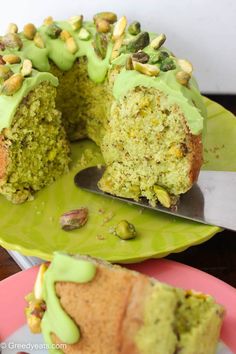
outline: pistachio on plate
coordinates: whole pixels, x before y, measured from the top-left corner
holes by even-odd
[[[130,223],[126,220],[121,220],[114,229],[114,231],[115,235],[122,239],[122,240],[126,240],[135,238],[137,234],[135,229],[134,225]]]
[[[83,207],[78,209],[72,210],[61,215],[60,220],[61,228],[66,231],[69,231],[80,228],[86,224],[88,219],[88,209]]]

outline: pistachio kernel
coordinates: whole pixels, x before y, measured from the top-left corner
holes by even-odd
[[[123,240],[125,240],[132,239],[136,237],[136,231],[134,225],[125,220],[121,220],[117,225],[114,230],[116,236],[117,236]]]
[[[70,33],[68,31],[64,30],[62,30],[60,34],[60,36],[61,40],[65,41],[69,38],[72,37]]]
[[[127,18],[124,16],[122,16],[117,22],[114,27],[113,32],[113,38],[112,36],[113,41],[115,41],[120,37],[122,36],[125,31],[127,24]]]
[[[48,16],[48,17],[44,19],[43,23],[46,27],[47,26],[51,25],[54,21],[52,16]]]
[[[10,64],[16,64],[21,62],[21,58],[18,56],[14,54],[7,54],[2,57],[5,63]]]
[[[23,62],[22,69],[21,68],[21,73],[24,77],[29,76],[31,75],[32,71],[32,64],[31,60],[27,59],[26,58]]]
[[[171,199],[169,193],[162,187],[158,185],[153,186],[154,192],[158,200],[164,207],[169,208],[170,208],[171,204]]]
[[[170,70],[174,70],[176,67],[175,63],[174,63],[173,59],[172,59],[169,57],[168,57],[162,61],[160,65],[160,69],[165,72]]]
[[[126,60],[125,66],[126,70],[133,70],[133,64],[132,57],[133,56],[129,55]]]
[[[72,210],[63,214],[60,218],[60,220],[61,228],[66,231],[74,230],[75,229],[80,228],[86,224],[88,219],[88,209],[86,208],[79,208],[81,209]]]
[[[55,39],[59,37],[62,30],[59,26],[54,23],[50,25],[47,28],[46,32],[49,37],[53,39]]]
[[[157,50],[163,45],[166,40],[166,38],[165,34],[161,33],[163,34],[161,34],[151,41],[150,45],[153,49]]]
[[[103,59],[106,57],[107,50],[108,44],[108,39],[106,35],[102,33],[96,33],[94,38],[94,42],[93,43],[94,49],[97,55]]]
[[[26,38],[30,40],[33,40],[35,35],[37,31],[37,30],[34,24],[30,23],[29,23],[25,25],[23,29],[23,33]]]
[[[148,64],[143,64],[136,61],[133,61],[133,66],[135,70],[143,74],[150,76],[158,76],[159,72],[160,74],[160,70],[157,66]]]
[[[34,291],[33,289],[34,294],[34,298],[37,300],[43,300],[43,283],[45,272],[46,272],[48,268],[48,264],[44,263],[42,263],[39,268],[35,282],[34,287]]]
[[[111,57],[111,61],[118,57],[120,53],[120,49],[123,43],[123,36],[119,37],[115,42],[112,50]]]
[[[14,49],[21,49],[23,44],[18,34],[14,33],[7,33],[2,39],[2,41],[5,46],[6,47]]]
[[[136,37],[136,38],[129,42],[127,46],[128,51],[132,52],[133,53],[138,52],[138,51],[143,49],[147,46],[148,46],[150,42],[149,33],[147,32],[140,32]]]
[[[4,81],[10,78],[13,74],[13,73],[9,67],[5,65],[0,65],[0,82]]]
[[[110,31],[111,27],[110,23],[107,21],[103,19],[97,19],[96,24],[96,28],[97,32],[102,33],[106,33]]]
[[[138,52],[133,54],[132,56],[132,60],[134,61],[138,61],[137,62],[145,64],[146,63],[149,61],[149,55],[146,53],[142,51],[138,51]]]
[[[23,83],[24,78],[23,77],[20,73],[17,73],[13,75],[3,83],[1,90],[1,94],[3,94],[9,96],[10,96],[16,93],[21,87]]]
[[[184,59],[178,59],[177,62],[182,70],[186,72],[191,75],[193,71],[193,67],[191,63],[188,60]]]
[[[135,21],[131,23],[128,27],[128,32],[132,35],[136,35],[140,33],[141,29],[141,24],[137,21]]]
[[[81,28],[83,23],[83,15],[79,15],[77,16],[73,16],[68,19],[68,21],[72,27],[74,29],[72,30],[77,30]]]
[[[41,49],[45,48],[45,45],[43,39],[39,33],[37,32],[34,37],[34,39],[33,39],[36,46]]]
[[[75,54],[78,49],[78,47],[73,37],[71,37],[67,39],[65,43],[66,43],[67,49],[68,49],[70,53]]]
[[[187,86],[189,81],[191,77],[192,76],[188,73],[184,71],[180,71],[178,72],[177,72],[176,76],[176,80],[182,85]]]
[[[18,33],[18,26],[14,23],[10,23],[8,26],[7,33]]]
[[[86,29],[85,28],[81,28],[79,32],[78,37],[79,39],[87,41],[88,39],[89,41],[90,36],[90,32]]]
[[[115,13],[111,12],[101,12],[96,14],[95,14],[93,18],[95,23],[96,23],[97,20],[100,19],[104,20],[110,23],[111,24],[115,23],[117,20],[117,15]]]

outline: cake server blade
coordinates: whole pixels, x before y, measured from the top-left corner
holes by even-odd
[[[104,172],[105,167],[100,168],[96,167],[89,167],[77,173],[74,178],[75,184],[82,189],[107,197],[120,200],[121,201],[161,212],[188,219],[201,223],[215,225],[224,228],[236,231],[236,172],[220,171],[201,171],[197,183],[186,193],[181,196],[178,206],[172,209],[168,209],[160,205],[152,207],[145,198],[142,198],[138,201],[115,196],[105,193],[98,188],[97,184]]]

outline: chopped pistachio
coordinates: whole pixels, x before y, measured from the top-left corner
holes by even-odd
[[[151,41],[150,45],[153,49],[157,50],[163,45],[166,40],[166,38],[165,34],[161,33],[163,34],[161,34]]]
[[[24,78],[23,77],[20,73],[17,73],[13,75],[3,83],[1,90],[1,94],[3,94],[9,96],[10,96],[16,93],[21,87],[23,83]]]
[[[14,33],[7,33],[2,39],[2,41],[5,46],[6,47],[14,49],[21,49],[21,48],[23,44],[18,34]]]
[[[72,210],[63,214],[60,218],[60,220],[61,228],[66,231],[70,231],[75,229],[80,228],[86,224],[88,219],[88,209],[86,208],[79,208],[81,209]]]
[[[13,74],[13,73],[9,67],[5,65],[0,65],[0,83],[5,80],[9,79]]]
[[[108,43],[108,39],[106,35],[102,33],[96,33],[95,35],[93,44],[95,52],[97,53],[97,55],[103,59],[106,57]]]
[[[133,54],[132,56],[132,60],[136,61],[140,63],[144,63],[143,64],[148,62],[149,60],[149,55],[146,53],[142,51],[138,51],[138,52]]]
[[[64,41],[65,41],[69,38],[72,37],[70,33],[66,30],[62,30],[60,34],[60,38]]]
[[[123,41],[123,36],[119,37],[115,42],[112,50],[111,57],[111,61],[118,57],[120,53],[120,49],[122,45]]]
[[[34,287],[34,298],[37,300],[43,300],[43,283],[45,272],[46,272],[48,268],[48,264],[44,263],[42,263],[39,268],[35,282]]]
[[[139,22],[135,21],[131,23],[128,28],[128,32],[132,35],[136,35],[140,33],[141,30],[141,26]]]
[[[75,54],[78,49],[77,43],[75,41],[73,37],[71,37],[67,39],[66,42],[67,49],[68,49],[70,53]]]
[[[133,66],[135,70],[143,74],[150,76],[158,76],[159,72],[160,74],[160,70],[157,66],[148,64],[143,64],[136,61],[133,61]]]
[[[192,76],[188,73],[184,71],[180,71],[178,72],[177,72],[176,76],[176,80],[182,85],[187,86],[189,81],[191,77]]]
[[[41,49],[45,48],[45,46],[42,36],[37,32],[34,37],[34,42],[37,47]]]
[[[155,64],[160,61],[160,52],[156,52],[156,53],[150,56],[150,60],[148,61],[152,64]]]
[[[5,62],[5,63],[10,64],[16,64],[21,62],[21,58],[18,56],[14,54],[7,54],[2,57]]]
[[[125,220],[121,220],[117,225],[114,230],[115,235],[124,240],[132,239],[136,237],[136,231],[134,225]]]
[[[125,31],[127,24],[127,20],[125,16],[122,16],[117,22],[114,27],[113,32],[113,37],[112,37],[115,42],[119,37],[121,37]]]
[[[68,21],[72,27],[74,29],[72,30],[77,30],[81,28],[83,23],[83,15],[79,15],[77,16],[73,16],[68,19]]]
[[[99,19],[99,17],[96,22],[96,28],[99,33],[106,33],[110,31],[111,27],[110,23],[107,21],[103,19]]]
[[[33,314],[29,314],[27,317],[27,324],[30,329],[31,332],[35,334],[40,333],[41,331],[41,319],[37,317]]]
[[[126,70],[133,70],[133,64],[132,57],[133,56],[129,55],[126,61],[126,62],[125,66]]]
[[[115,13],[111,12],[99,12],[101,13],[97,13],[93,18],[95,23],[98,20],[96,19],[101,19],[105,20],[111,24],[112,24],[117,21],[117,15]]]
[[[59,26],[54,23],[50,25],[47,28],[46,32],[49,37],[53,39],[55,39],[59,37],[62,30]]]
[[[90,32],[86,29],[85,28],[81,28],[78,35],[78,38],[82,40],[89,40],[90,36]]]
[[[164,207],[169,208],[170,208],[171,204],[171,199],[169,194],[163,187],[156,185],[152,188],[154,188],[154,191],[158,200]]]
[[[133,40],[128,43],[127,48],[129,51],[134,53],[145,48],[145,47],[149,45],[150,41],[149,34],[148,32],[142,32],[138,34]]]
[[[18,26],[14,23],[10,23],[7,30],[7,33],[18,33]]]
[[[182,70],[187,73],[191,75],[193,70],[193,66],[192,65],[188,60],[184,59],[178,59],[177,62]]]
[[[26,76],[30,76],[32,72],[32,64],[31,60],[27,59],[26,58],[23,62],[22,69],[21,68],[21,73],[24,77]]]
[[[25,25],[23,29],[23,33],[26,38],[30,40],[33,40],[35,35],[37,31],[37,30],[34,24],[30,23],[29,23]]]
[[[48,16],[48,17],[44,19],[43,23],[46,27],[47,26],[51,25],[54,21],[52,16]]]
[[[174,59],[172,59],[169,57],[168,57],[162,61],[160,65],[160,68],[161,70],[167,72],[165,71],[173,70],[177,67],[176,66],[173,60]]]

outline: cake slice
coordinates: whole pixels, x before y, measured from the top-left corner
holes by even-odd
[[[30,329],[34,332],[42,331],[45,341],[49,344],[60,344],[61,352],[67,353],[96,354],[215,354],[224,312],[222,306],[218,305],[211,296],[175,288],[136,272],[92,258],[81,256],[72,257],[64,254],[57,253],[48,269],[43,264],[39,271],[33,292],[27,297],[28,305],[26,311],[27,319]]]

